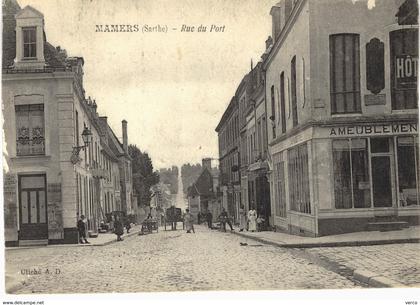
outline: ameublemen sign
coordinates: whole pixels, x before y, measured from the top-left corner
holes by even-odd
[[[417,123],[392,123],[394,124],[370,125],[360,125],[344,126],[334,127],[330,128],[330,136],[351,136],[355,135],[358,136],[375,135],[410,134],[414,134],[418,132],[418,127]]]

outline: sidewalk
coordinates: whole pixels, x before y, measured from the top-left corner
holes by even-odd
[[[305,237],[279,232],[268,231],[258,232],[249,232],[247,231],[239,232],[238,227],[233,233],[265,243],[281,247],[292,248],[334,247],[343,246],[352,246],[375,245],[402,243],[420,243],[420,226],[413,226],[402,230],[385,232],[373,231],[367,231],[319,237]]]
[[[266,231],[262,232],[242,232],[234,231],[235,234],[264,243],[285,248],[296,248],[310,260],[356,282],[362,283],[367,286],[381,288],[390,287],[420,287],[420,262],[417,257],[420,250],[420,226],[415,226],[403,230],[383,232],[376,231],[360,232],[320,237],[316,238],[291,235],[284,233]]]
[[[89,244],[52,244],[45,246],[36,246],[14,247],[6,247],[5,250],[7,251],[12,250],[31,249],[41,247],[79,247],[100,246],[104,246],[108,245],[117,241],[117,236],[111,232],[105,233],[99,233],[97,238],[88,238]],[[141,229],[141,224],[132,227],[129,234],[125,233],[122,237],[123,239],[130,236],[135,235],[139,233]]]

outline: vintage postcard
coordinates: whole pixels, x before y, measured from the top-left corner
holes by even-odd
[[[108,293],[159,293],[224,291],[226,295],[251,291],[311,293],[326,289],[351,295],[382,287],[383,293],[406,287],[397,304],[417,304],[420,285],[420,165],[418,119],[418,0],[74,0],[2,0],[2,149],[4,276],[3,304],[48,304],[48,295],[90,296]]]

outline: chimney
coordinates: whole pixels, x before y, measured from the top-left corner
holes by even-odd
[[[282,3],[280,2],[271,8],[270,14],[272,17],[272,39],[276,42],[281,32],[282,26],[281,22],[282,8]]]
[[[127,126],[127,122],[126,120],[122,120],[122,128],[123,144],[123,148],[126,153],[128,153],[128,143]]]
[[[211,171],[211,158],[203,158],[202,161],[202,167],[203,169],[206,168],[210,171]]]
[[[265,42],[266,50],[273,44],[273,40],[271,36],[268,36],[267,40]]]

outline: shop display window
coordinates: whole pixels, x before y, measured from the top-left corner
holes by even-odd
[[[398,171],[398,178],[399,190],[400,206],[408,206],[419,205],[419,180],[420,176],[419,161],[419,152],[418,137],[397,137]]]
[[[367,142],[367,139],[361,138],[363,139],[352,139],[336,140],[332,141],[333,153],[334,191],[335,199],[335,205],[336,209],[366,208],[371,206],[370,189],[369,166]]]

